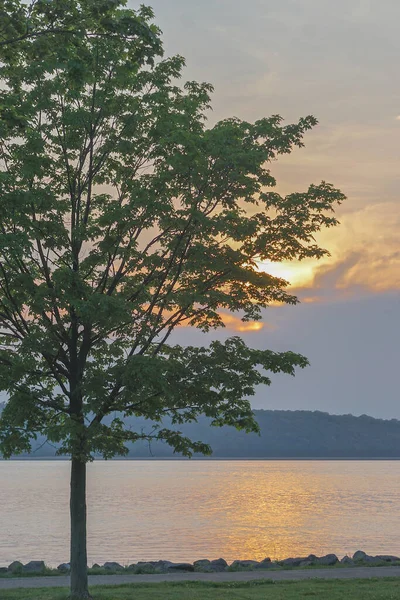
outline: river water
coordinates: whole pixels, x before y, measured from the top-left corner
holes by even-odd
[[[96,461],[88,466],[88,563],[114,561],[127,564],[141,560],[193,561],[201,558],[250,559],[276,558],[333,552],[340,556],[361,549],[371,554],[387,553],[400,555],[400,461],[228,461],[145,460],[141,461]],[[69,462],[60,461],[0,461],[0,567],[14,561],[44,560],[52,566],[69,559]]]

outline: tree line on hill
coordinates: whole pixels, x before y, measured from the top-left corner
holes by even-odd
[[[214,458],[387,458],[400,458],[400,421],[395,419],[390,420],[376,419],[366,415],[356,417],[352,415],[333,415],[318,411],[305,411],[255,410],[254,414],[260,428],[260,435],[239,431],[232,427],[210,427],[208,418],[200,417],[197,423],[184,424],[178,428],[185,435],[194,440],[200,440],[212,446]],[[139,441],[129,445],[129,458],[166,458],[175,456],[170,446],[163,442],[147,443]],[[57,448],[45,442],[45,438],[37,438],[36,449],[31,456],[35,458],[54,457]],[[154,424],[142,418],[130,417],[124,420],[126,425],[136,431],[149,431]],[[162,425],[171,426],[167,420]]]

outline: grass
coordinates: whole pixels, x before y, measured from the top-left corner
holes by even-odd
[[[199,582],[190,582],[124,585],[118,586],[93,586],[91,590],[94,600],[189,600],[247,600],[300,600],[304,599],[327,600],[398,600],[400,596],[400,580],[396,578],[385,578],[381,579],[351,580],[311,580],[299,582],[273,582],[269,580],[261,580],[249,582],[231,582],[221,583]],[[68,596],[68,591],[64,589],[27,589],[1,590],[1,600],[66,600]]]

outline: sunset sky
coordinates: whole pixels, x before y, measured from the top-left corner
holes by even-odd
[[[167,55],[180,53],[188,60],[184,78],[211,82],[215,87],[210,125],[220,119],[231,116],[252,120],[278,113],[290,122],[308,114],[316,116],[321,124],[305,138],[306,147],[272,165],[272,173],[277,179],[279,192],[304,191],[309,184],[325,180],[340,188],[349,198],[337,213],[342,226],[322,233],[318,241],[330,250],[332,256],[321,261],[267,266],[270,272],[289,280],[303,303],[296,307],[271,307],[266,312],[263,326],[247,326],[227,314],[225,331],[211,334],[220,338],[237,332],[253,347],[298,351],[310,358],[311,366],[295,378],[275,377],[271,389],[260,389],[252,402],[255,408],[306,409],[400,418],[398,385],[400,325],[400,207],[399,196],[400,162],[400,38],[398,31],[400,4],[398,0],[275,0],[167,0],[150,0],[163,35]],[[175,338],[184,343],[205,343],[204,336],[194,330],[181,329]],[[129,5],[134,8],[138,5],[130,0]]]

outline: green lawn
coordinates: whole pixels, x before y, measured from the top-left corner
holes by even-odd
[[[314,580],[299,582],[282,582],[274,583],[270,581],[215,583],[190,582],[150,584],[141,584],[114,586],[94,586],[91,590],[94,600],[248,600],[298,600],[310,598],[317,600],[400,600],[400,578],[383,578],[385,579],[327,581],[321,580]],[[0,590],[1,600],[66,600],[68,595],[65,589],[41,589]]]

